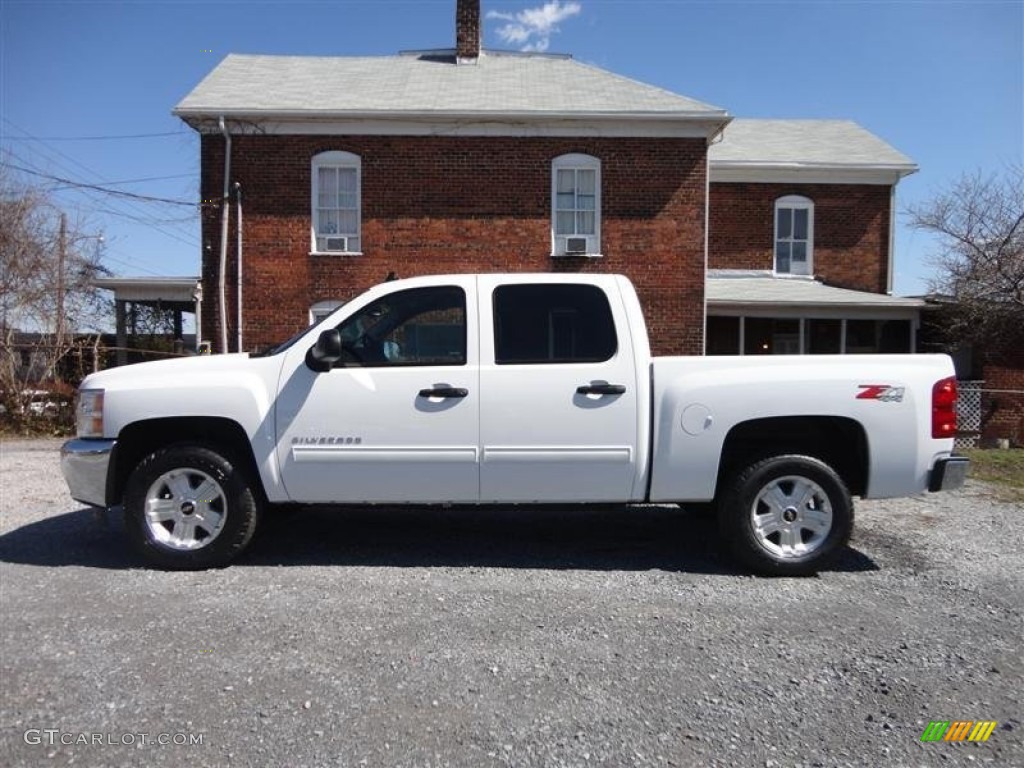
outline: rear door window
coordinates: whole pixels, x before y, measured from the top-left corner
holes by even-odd
[[[512,284],[495,287],[493,299],[494,309],[495,361],[499,365],[575,363],[599,363],[611,359],[617,351],[617,339],[610,306],[605,292],[596,286],[572,284]]]

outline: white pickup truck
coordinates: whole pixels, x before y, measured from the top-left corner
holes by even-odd
[[[319,324],[264,355],[233,354],[140,364],[93,374],[82,383],[78,398],[78,436],[62,448],[62,468],[73,498],[91,505],[124,508],[128,536],[150,561],[166,569],[224,566],[247,547],[261,514],[278,504],[480,504],[674,503],[716,509],[724,541],[747,567],[766,574],[801,574],[815,571],[847,543],[853,523],[852,497],[895,497],[960,487],[968,460],[954,455],[956,385],[951,360],[943,355],[723,357],[651,357],[640,302],[628,279],[612,275],[484,274],[424,277],[383,283],[340,308]]]

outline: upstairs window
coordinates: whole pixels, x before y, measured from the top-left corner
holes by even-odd
[[[552,166],[552,210],[553,254],[559,256],[595,256],[600,254],[601,184],[601,167],[599,159],[585,154],[568,154],[554,159]]]
[[[810,199],[799,196],[787,196],[778,199],[775,204],[775,230],[774,271],[778,274],[801,275],[813,275],[813,203]]]
[[[347,152],[333,151],[317,154],[312,161],[312,252],[317,253],[357,253],[361,251],[360,223],[361,217],[361,162],[359,156]]]

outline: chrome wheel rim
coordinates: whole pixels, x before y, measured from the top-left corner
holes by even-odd
[[[145,501],[145,515],[148,531],[155,541],[168,548],[180,551],[191,551],[201,549],[213,542],[222,531],[226,520],[227,500],[221,485],[210,475],[197,469],[180,468],[162,474],[149,488]]]
[[[797,476],[784,476],[771,481],[760,490],[752,505],[750,513],[754,535],[761,546],[778,559],[794,559],[804,557],[814,552],[824,544],[832,527],[833,515],[831,503],[822,487],[805,477]]]

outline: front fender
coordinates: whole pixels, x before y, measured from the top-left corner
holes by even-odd
[[[115,439],[133,425],[154,420],[217,419],[236,423],[245,434],[251,446],[256,466],[269,500],[274,501],[284,500],[275,452],[275,436],[273,406],[283,356],[250,359],[247,355],[224,355],[155,362],[117,368],[87,378],[82,388],[99,388],[105,391],[103,411],[104,436]],[[159,441],[159,436],[150,436],[146,439]]]

